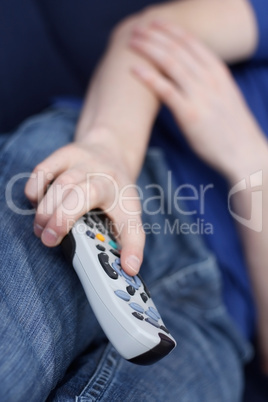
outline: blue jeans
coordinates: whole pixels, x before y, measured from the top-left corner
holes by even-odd
[[[15,175],[31,171],[42,160],[52,152],[72,140],[77,117],[76,111],[59,109],[49,111],[28,120],[13,133],[0,135],[0,177],[2,191],[0,195],[1,221],[0,232],[1,242],[0,297],[0,402],[33,401],[151,401],[210,402],[223,401],[227,402],[240,401],[243,388],[243,363],[251,356],[251,348],[238,332],[228,316],[221,299],[221,279],[216,260],[206,249],[200,235],[176,235],[170,231],[165,234],[148,233],[147,237],[144,262],[141,273],[149,286],[154,300],[167,326],[177,341],[178,346],[170,355],[154,365],[146,367],[137,366],[122,359],[107,340],[93,314],[75,272],[62,256],[61,248],[47,249],[33,234],[33,215],[14,213],[14,207],[28,211],[31,207],[24,194],[25,177],[18,178],[10,187],[10,181]],[[146,189],[146,184],[157,183],[166,191],[167,187],[167,172],[161,152],[153,149],[148,154],[138,183],[150,201],[145,208],[156,211],[158,207],[155,186]],[[151,214],[148,210],[142,217],[151,229],[155,222],[163,228],[167,218],[187,223],[186,217],[175,210],[169,217],[166,213]],[[6,188],[13,191],[9,194],[4,193]],[[12,192],[13,206],[9,203]]]

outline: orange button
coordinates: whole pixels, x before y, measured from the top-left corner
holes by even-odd
[[[96,237],[97,239],[103,242],[105,241],[105,238],[102,234],[98,233],[97,232]]]

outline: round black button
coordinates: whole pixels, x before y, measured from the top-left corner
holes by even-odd
[[[142,320],[144,319],[143,315],[142,315],[137,312],[133,312],[132,315],[137,318],[137,319]]]
[[[111,250],[109,251],[117,257],[120,258],[120,254],[117,250],[113,249],[109,249]]]
[[[134,287],[130,285],[130,287],[129,285],[126,289],[128,293],[132,296],[135,294],[135,288]]]
[[[101,251],[105,251],[105,247],[99,244],[95,246],[97,247],[96,248]]]
[[[141,297],[144,303],[146,303],[148,299],[148,297],[144,292],[140,294]]]

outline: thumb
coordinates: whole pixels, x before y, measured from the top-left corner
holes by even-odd
[[[128,275],[132,276],[136,275],[139,271],[142,263],[143,257],[143,253],[145,242],[145,234],[143,228],[140,214],[132,215],[116,212],[112,218],[116,225],[117,231],[119,234],[119,242],[121,246],[121,265],[123,269]]]

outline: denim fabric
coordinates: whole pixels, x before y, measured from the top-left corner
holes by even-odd
[[[242,369],[244,361],[251,356],[251,348],[238,332],[226,312],[221,295],[221,278],[215,257],[207,251],[200,235],[147,234],[144,263],[141,272],[150,288],[154,300],[166,325],[177,340],[178,346],[171,354],[154,365],[146,367],[137,366],[122,359],[107,340],[95,318],[73,269],[64,259],[60,248],[48,249],[32,234],[33,215],[22,215],[14,213],[7,204],[5,190],[9,181],[17,174],[31,171],[39,162],[56,149],[71,141],[78,114],[71,110],[52,110],[27,121],[12,134],[0,136],[0,178],[2,191],[0,195],[1,219],[0,235],[1,239],[0,302],[1,319],[0,326],[0,402],[79,401],[128,401],[233,402],[240,401],[243,387]],[[167,191],[167,172],[161,152],[153,149],[148,154],[138,183],[149,201],[151,210],[157,210],[159,206],[156,188],[147,184],[159,183]],[[172,214],[144,214],[143,219],[151,228],[154,223],[164,227],[166,220],[190,223],[185,216],[173,210]],[[21,178],[13,187],[13,199],[18,208],[27,209],[31,208],[23,192],[26,179]]]

